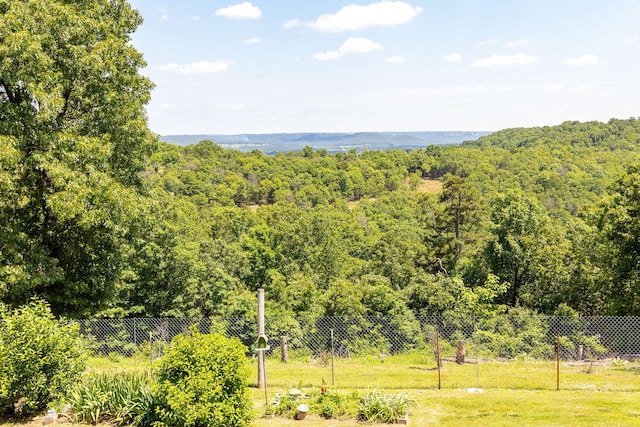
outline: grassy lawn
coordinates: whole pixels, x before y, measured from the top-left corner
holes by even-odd
[[[362,395],[375,389],[385,393],[407,393],[417,401],[417,406],[410,411],[410,425],[419,426],[437,425],[460,426],[640,426],[640,364],[612,360],[607,363],[584,363],[562,362],[560,373],[560,391],[556,390],[556,362],[495,362],[483,361],[461,365],[448,361],[443,362],[440,379],[442,388],[438,389],[438,372],[431,356],[425,352],[411,355],[387,356],[384,363],[376,356],[334,360],[334,379],[335,385],[331,386],[332,372],[330,360],[315,360],[293,361],[283,365],[275,356],[266,360],[268,394],[270,402],[276,393],[285,394],[292,388],[299,388],[306,393],[317,390],[324,377],[331,390],[345,393],[356,391]],[[278,417],[265,417],[265,391],[257,388],[257,361],[252,359],[250,381],[256,416],[253,427],[300,426],[346,427],[364,425],[354,420],[326,420],[310,414],[302,421]],[[91,360],[91,369],[96,371],[149,370],[149,359],[101,358]],[[43,425],[39,419],[23,423],[5,423],[0,426],[29,425]],[[61,426],[72,425],[67,423],[56,423]]]
[[[640,392],[610,392],[576,391],[515,390],[497,389],[485,390],[484,393],[470,393],[465,389],[432,390],[416,389],[405,389],[408,393],[418,401],[418,405],[410,413],[410,424],[417,426],[435,425],[458,426],[627,426],[640,425]],[[280,418],[260,418],[261,412],[252,425],[260,427],[293,426],[305,425],[310,426],[355,426],[363,424],[353,420],[324,420],[318,417],[307,417],[303,422]],[[252,393],[257,408],[264,408],[264,392],[253,388]]]
[[[438,390],[438,371],[429,357],[413,356],[387,356],[384,364],[376,357],[342,360],[335,362],[335,391],[358,391],[362,394],[374,389],[388,393],[407,393],[418,401],[418,406],[410,412],[410,425],[486,426],[640,426],[640,370],[637,364],[622,363],[590,364],[561,363],[560,380],[560,391],[557,391],[556,362],[484,362],[460,365],[446,361],[441,370],[442,389]],[[276,393],[286,393],[291,387],[300,388],[307,393],[320,386],[323,377],[331,384],[331,367],[307,362],[291,362],[285,365],[276,360],[267,360],[267,383],[270,400]],[[281,418],[264,418],[265,398],[264,390],[256,390],[257,366],[253,366],[252,379],[253,385],[252,392],[257,414],[254,426],[354,426],[363,424],[353,420],[324,420],[315,416],[308,416],[303,422]]]
[[[420,389],[438,389],[438,372],[435,364],[428,355],[409,355],[387,356],[383,364],[378,357],[342,359],[336,359],[334,371],[334,385],[339,388],[364,390],[377,389],[395,390]],[[557,366],[555,361],[491,362],[467,363],[463,365],[445,361],[441,369],[440,382],[442,389],[472,388],[557,391]],[[583,363],[561,362],[560,371],[560,390],[612,392],[640,392],[640,365],[626,362],[606,363]],[[303,362],[299,361],[283,364],[277,360],[268,358],[266,365],[268,387],[276,389],[320,387],[323,377],[330,385],[332,377],[331,363]],[[250,378],[252,385],[257,384],[257,362],[252,362],[252,372]]]

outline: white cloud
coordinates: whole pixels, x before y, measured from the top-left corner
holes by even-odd
[[[529,40],[521,39],[520,40],[508,42],[504,45],[509,48],[526,46],[527,45],[529,44]]]
[[[251,38],[244,41],[244,44],[257,44],[261,43],[261,39],[258,37],[253,37],[255,38]]]
[[[329,51],[327,52],[320,52],[313,55],[313,58],[317,60],[323,61],[336,60],[344,56],[344,54],[340,52],[336,51]]]
[[[405,62],[405,58],[401,56],[393,56],[385,59],[386,62],[395,63],[401,63]]]
[[[205,61],[195,62],[191,64],[179,64],[173,63],[155,67],[156,70],[173,72],[184,75],[205,74],[215,73],[225,71],[234,62],[229,60],[218,60],[214,62]]]
[[[314,21],[302,22],[296,19],[289,21],[283,25],[286,30],[298,26],[302,26],[318,30],[324,32],[338,32],[359,30],[374,26],[393,26],[406,23],[410,21],[420,13],[423,9],[419,6],[414,7],[407,3],[400,1],[383,0],[379,2],[366,5],[361,5],[353,4],[345,6],[336,13],[321,15]]]
[[[362,37],[350,37],[340,47],[339,51],[343,53],[366,53],[378,50],[382,50],[383,48],[381,45],[370,40]]]
[[[169,15],[167,14],[163,14],[162,16],[161,14],[160,20],[163,21],[168,21],[169,19]]]
[[[443,58],[446,62],[458,62],[462,61],[462,56],[459,54],[457,53],[453,53],[448,55]]]
[[[489,57],[478,60],[471,64],[472,67],[491,67],[496,66],[519,65],[524,65],[531,64],[536,62],[540,59],[532,55],[519,54],[507,56],[503,55],[496,55],[494,54]]]
[[[595,66],[600,64],[599,56],[591,54],[587,54],[580,57],[569,58],[562,62],[566,65],[579,67],[588,66]]]
[[[498,43],[499,40],[493,39],[489,39],[491,40],[484,40],[476,43],[476,46],[479,47],[494,45],[494,44]]]
[[[634,44],[640,41],[640,36],[636,35],[634,36],[626,39],[621,43],[626,44]]]
[[[196,22],[194,21],[199,21],[201,19],[200,16],[196,15],[195,15],[191,17],[190,20]]]
[[[347,54],[356,53],[367,53],[384,49],[381,45],[368,39],[361,37],[350,37],[341,45],[338,51],[334,51],[322,52],[314,54],[312,58],[319,60],[335,60],[340,58]]]
[[[283,26],[284,29],[289,29],[293,28],[297,26],[301,26],[303,24],[297,19],[294,19],[287,21]]]
[[[233,5],[223,8],[216,10],[215,15],[222,16],[233,19],[256,19],[261,17],[262,13],[259,7],[253,5],[249,2],[244,2],[239,4]]]

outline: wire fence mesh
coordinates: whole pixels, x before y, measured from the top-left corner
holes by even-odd
[[[563,360],[597,360],[612,359],[633,360],[640,359],[640,317],[561,317],[535,316],[525,313],[480,317],[460,316],[414,317],[322,317],[314,319],[291,317],[266,318],[266,334],[272,346],[266,357],[280,355],[279,338],[285,336],[290,357],[307,357],[330,353],[339,358],[368,355],[395,355],[423,349],[432,349],[436,353],[435,342],[437,335],[440,354],[445,358],[460,357],[460,353],[489,360],[552,360],[559,356]],[[257,320],[248,318],[210,319],[161,318],[79,320],[81,332],[89,341],[96,356],[114,355],[129,356],[142,352],[154,358],[159,356],[175,336],[189,332],[194,327],[202,333],[216,332],[241,340],[250,354],[257,338]]]

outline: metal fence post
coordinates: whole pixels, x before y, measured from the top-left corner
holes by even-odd
[[[335,384],[334,367],[334,359],[335,355],[334,346],[334,330],[332,329],[330,330],[331,336],[331,355],[332,375],[332,386],[336,385]]]
[[[556,347],[556,351],[557,371],[557,389],[559,392],[560,388],[560,336],[561,335],[557,334]]]

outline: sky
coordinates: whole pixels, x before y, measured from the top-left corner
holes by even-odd
[[[145,20],[132,37],[132,43],[144,56],[148,66],[141,71],[156,84],[147,111],[151,130],[161,135],[320,132],[410,131],[492,131],[515,127],[552,126],[569,120],[604,121],[640,116],[640,0],[298,0],[129,0]]]

